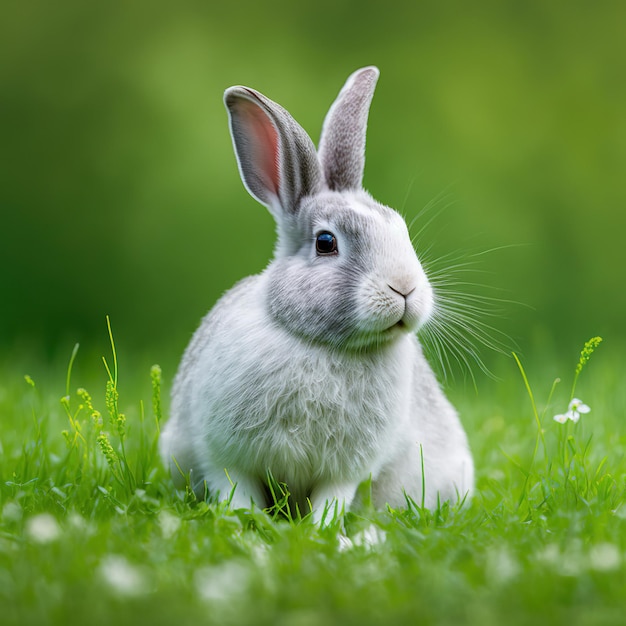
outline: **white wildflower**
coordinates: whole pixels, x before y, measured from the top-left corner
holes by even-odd
[[[508,582],[514,578],[520,573],[521,567],[510,551],[503,547],[489,549],[487,553],[487,571],[490,577],[499,584],[503,584]]]
[[[23,515],[23,510],[19,503],[13,501],[9,501],[4,504],[2,511],[2,520],[9,522],[17,522],[21,520]]]
[[[35,542],[41,544],[45,544],[50,543],[58,539],[61,534],[61,529],[56,519],[50,513],[43,513],[30,518],[27,522],[26,527],[26,531],[29,537]]]
[[[589,563],[591,568],[597,571],[612,571],[618,569],[621,563],[621,553],[618,547],[614,544],[606,542],[602,542],[591,547],[589,554]]]
[[[575,423],[579,421],[581,414],[586,414],[590,412],[590,407],[577,398],[574,398],[569,402],[567,413],[555,415],[553,419],[559,423],[563,424],[569,420]]]
[[[553,419],[557,422],[561,424],[564,424],[568,419],[572,419],[568,411],[567,413],[555,415]]]
[[[194,575],[194,585],[200,597],[209,602],[220,602],[227,603],[244,594],[250,585],[251,573],[250,568],[237,561],[230,561],[220,565],[203,567],[197,570]]]
[[[166,539],[170,539],[177,533],[181,526],[181,518],[165,510],[162,510],[158,516],[158,520],[162,535]]]
[[[560,549],[558,545],[554,543],[549,543],[542,548],[536,555],[536,559],[540,562],[544,564],[549,566],[554,567],[559,563],[561,555]]]
[[[583,557],[580,542],[574,541],[567,546],[564,552],[556,543],[547,544],[535,555],[538,562],[551,569],[562,576],[571,577],[579,576],[586,568],[586,561]]]
[[[69,529],[73,531],[79,532],[88,535],[92,535],[95,533],[95,529],[93,523],[87,520],[78,513],[76,512],[71,512],[68,516],[67,520]]]
[[[110,554],[101,563],[99,567],[99,574],[109,587],[118,595],[128,597],[142,595],[148,591],[148,586],[145,574],[140,568],[130,563],[124,556]]]

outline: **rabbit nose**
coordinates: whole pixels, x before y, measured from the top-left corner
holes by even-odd
[[[406,299],[410,295],[416,290],[416,286],[410,286],[400,281],[394,285],[388,283],[388,287],[393,291],[397,293]]]

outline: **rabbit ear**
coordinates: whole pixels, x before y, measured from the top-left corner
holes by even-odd
[[[314,144],[306,133],[287,111],[261,94],[247,87],[235,86],[226,90],[224,99],[229,115],[231,135],[242,181],[251,195],[269,208],[277,217],[283,213],[294,214],[297,210],[299,199],[320,190],[322,177]]]
[[[326,116],[322,130],[318,153],[326,183],[330,189],[335,191],[352,190],[361,188],[365,162],[365,149],[367,121],[369,109],[379,74],[378,68],[371,66],[356,71],[348,79]]]

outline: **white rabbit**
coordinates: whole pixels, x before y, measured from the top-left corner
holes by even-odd
[[[349,508],[359,484],[371,476],[374,505],[406,506],[405,493],[427,507],[466,496],[473,488],[473,463],[464,430],[423,355],[415,333],[434,311],[433,291],[415,253],[406,224],[397,212],[375,201],[362,187],[367,116],[379,73],[376,67],[364,67],[350,76],[325,118],[318,152],[307,134],[286,110],[254,90],[237,85],[225,91],[233,143],[242,179],[250,194],[269,209],[278,224],[275,257],[261,274],[246,278],[229,290],[205,317],[186,350],[173,385],[170,419],[162,434],[159,449],[178,486],[183,486],[187,474],[196,493],[226,499],[232,495],[233,507],[268,506],[267,475],[287,484],[294,505],[320,519],[326,504]]]

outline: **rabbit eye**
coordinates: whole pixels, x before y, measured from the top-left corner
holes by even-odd
[[[317,235],[316,240],[316,250],[319,255],[330,255],[337,254],[337,241],[335,236],[331,233],[327,231],[323,231]]]

